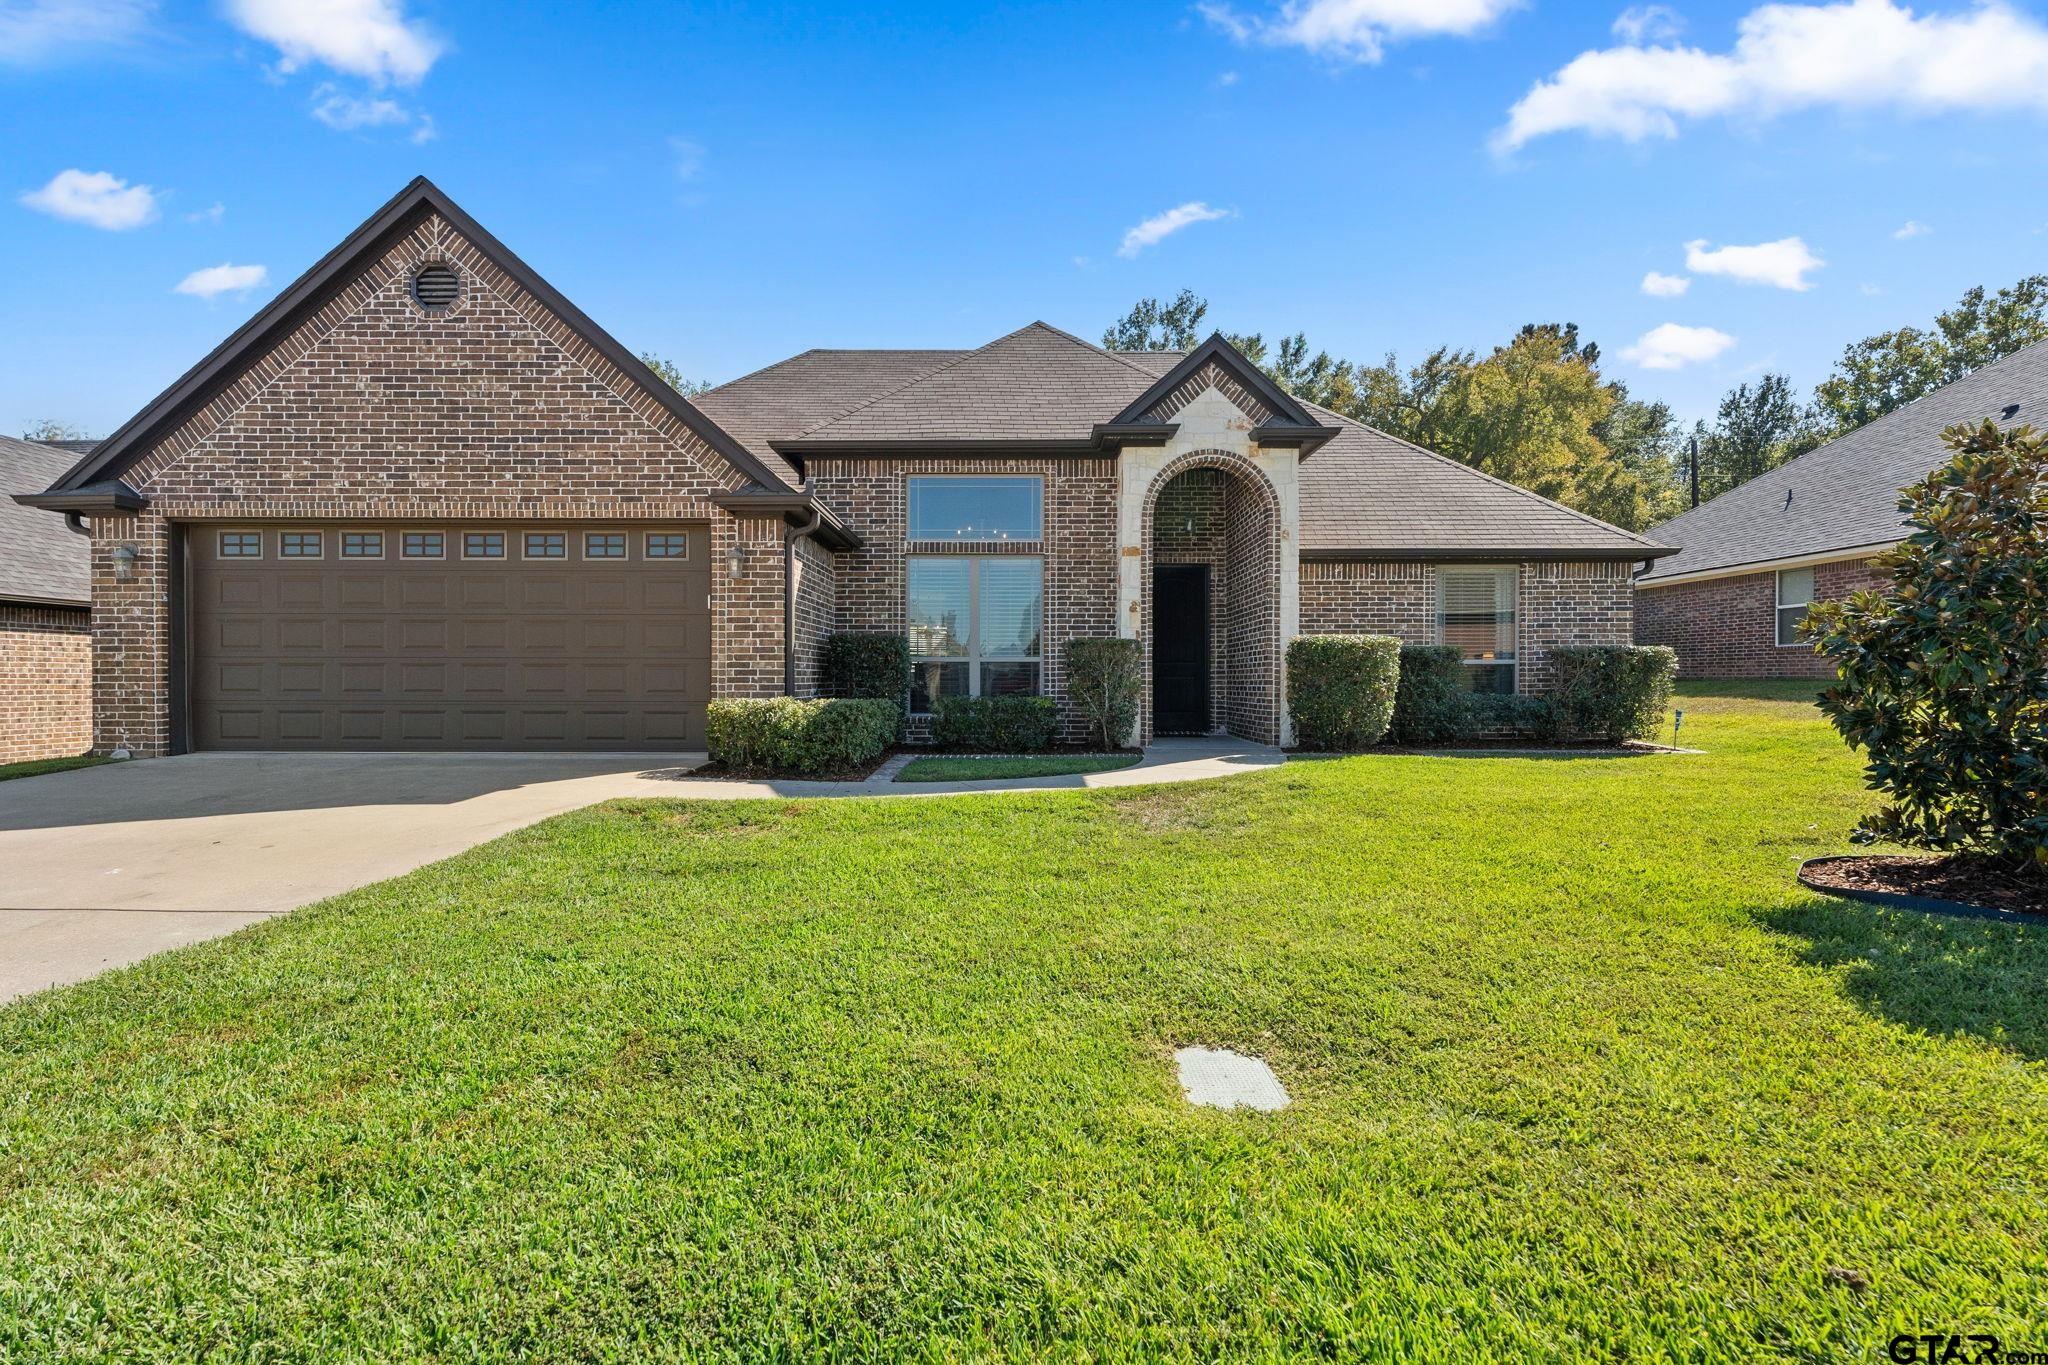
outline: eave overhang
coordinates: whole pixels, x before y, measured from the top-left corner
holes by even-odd
[[[745,489],[713,495],[710,500],[716,505],[737,515],[766,518],[779,515],[788,527],[801,528],[809,525],[815,515],[819,522],[810,535],[823,545],[838,552],[859,549],[864,543],[861,537],[843,522],[838,515],[813,495],[797,492],[780,492],[770,489]]]
[[[13,501],[20,505],[56,512],[101,515],[127,513],[141,510],[149,504],[145,498],[120,480],[104,480],[74,488],[59,487],[42,493],[13,495]]]
[[[1250,435],[1253,441],[1263,447],[1285,448],[1290,447],[1297,449],[1298,458],[1305,459],[1315,450],[1339,434],[1341,429],[1334,426],[1310,424],[1305,425],[1274,423],[1266,423],[1252,429]]]
[[[1647,545],[1637,548],[1578,549],[1547,547],[1473,549],[1468,547],[1302,548],[1298,556],[1302,562],[1420,561],[1451,564],[1535,561],[1637,563],[1678,553],[1677,548]]]

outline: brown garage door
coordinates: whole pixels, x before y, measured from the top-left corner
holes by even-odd
[[[271,524],[191,526],[187,539],[191,576],[189,691],[194,747],[205,749],[685,749],[702,747],[710,677],[708,533],[703,523],[545,526]]]

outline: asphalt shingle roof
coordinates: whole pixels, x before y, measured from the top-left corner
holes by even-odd
[[[75,449],[80,443],[68,442],[62,447],[0,436],[0,599],[82,605],[90,603],[88,540],[70,531],[61,515],[13,503],[13,493],[40,493],[54,484],[86,452]]]
[[[2031,425],[2048,429],[2048,343],[2040,343],[1994,363],[1807,453],[1653,529],[1652,537],[1681,551],[1657,562],[1638,581],[1650,584],[1682,575],[1888,543],[1902,538],[1905,526],[1897,505],[1901,489],[1926,477],[1949,457],[1939,433],[1951,425],[1994,419],[2006,426]]]
[[[692,401],[763,461],[776,458],[770,442],[796,439],[858,442],[1083,440],[1181,362],[1184,351],[1107,352],[1044,323],[1035,323],[977,349],[890,351],[812,350],[722,386]],[[1329,553],[1432,555],[1528,553],[1633,557],[1659,546],[1335,413],[1308,405],[1315,418],[1341,430],[1302,464],[1302,549]]]

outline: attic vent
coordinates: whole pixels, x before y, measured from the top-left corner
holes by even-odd
[[[415,301],[424,309],[431,312],[444,311],[454,303],[460,292],[460,278],[455,270],[445,265],[429,265],[420,269],[413,278],[412,291]]]

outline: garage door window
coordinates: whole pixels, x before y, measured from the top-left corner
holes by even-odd
[[[505,535],[498,532],[473,532],[463,534],[463,556],[469,559],[502,559],[505,555]]]
[[[262,554],[262,538],[259,532],[237,532],[220,532],[219,541],[219,553],[222,558],[260,558]]]
[[[408,532],[403,534],[402,547],[402,556],[409,559],[440,559],[445,557],[445,542],[443,534],[438,532]]]
[[[680,533],[651,533],[646,536],[645,549],[646,557],[652,559],[687,559],[688,549],[688,535]]]
[[[281,532],[280,537],[280,556],[284,558],[320,558],[323,554],[323,534],[319,532]]]
[[[584,555],[586,559],[623,559],[627,557],[627,537],[622,533],[586,533],[584,540]]]
[[[562,533],[527,533],[524,538],[524,556],[529,559],[558,559],[566,557],[566,536]]]
[[[381,559],[384,554],[384,540],[382,532],[343,532],[341,539],[341,555],[346,558],[366,558]]]

